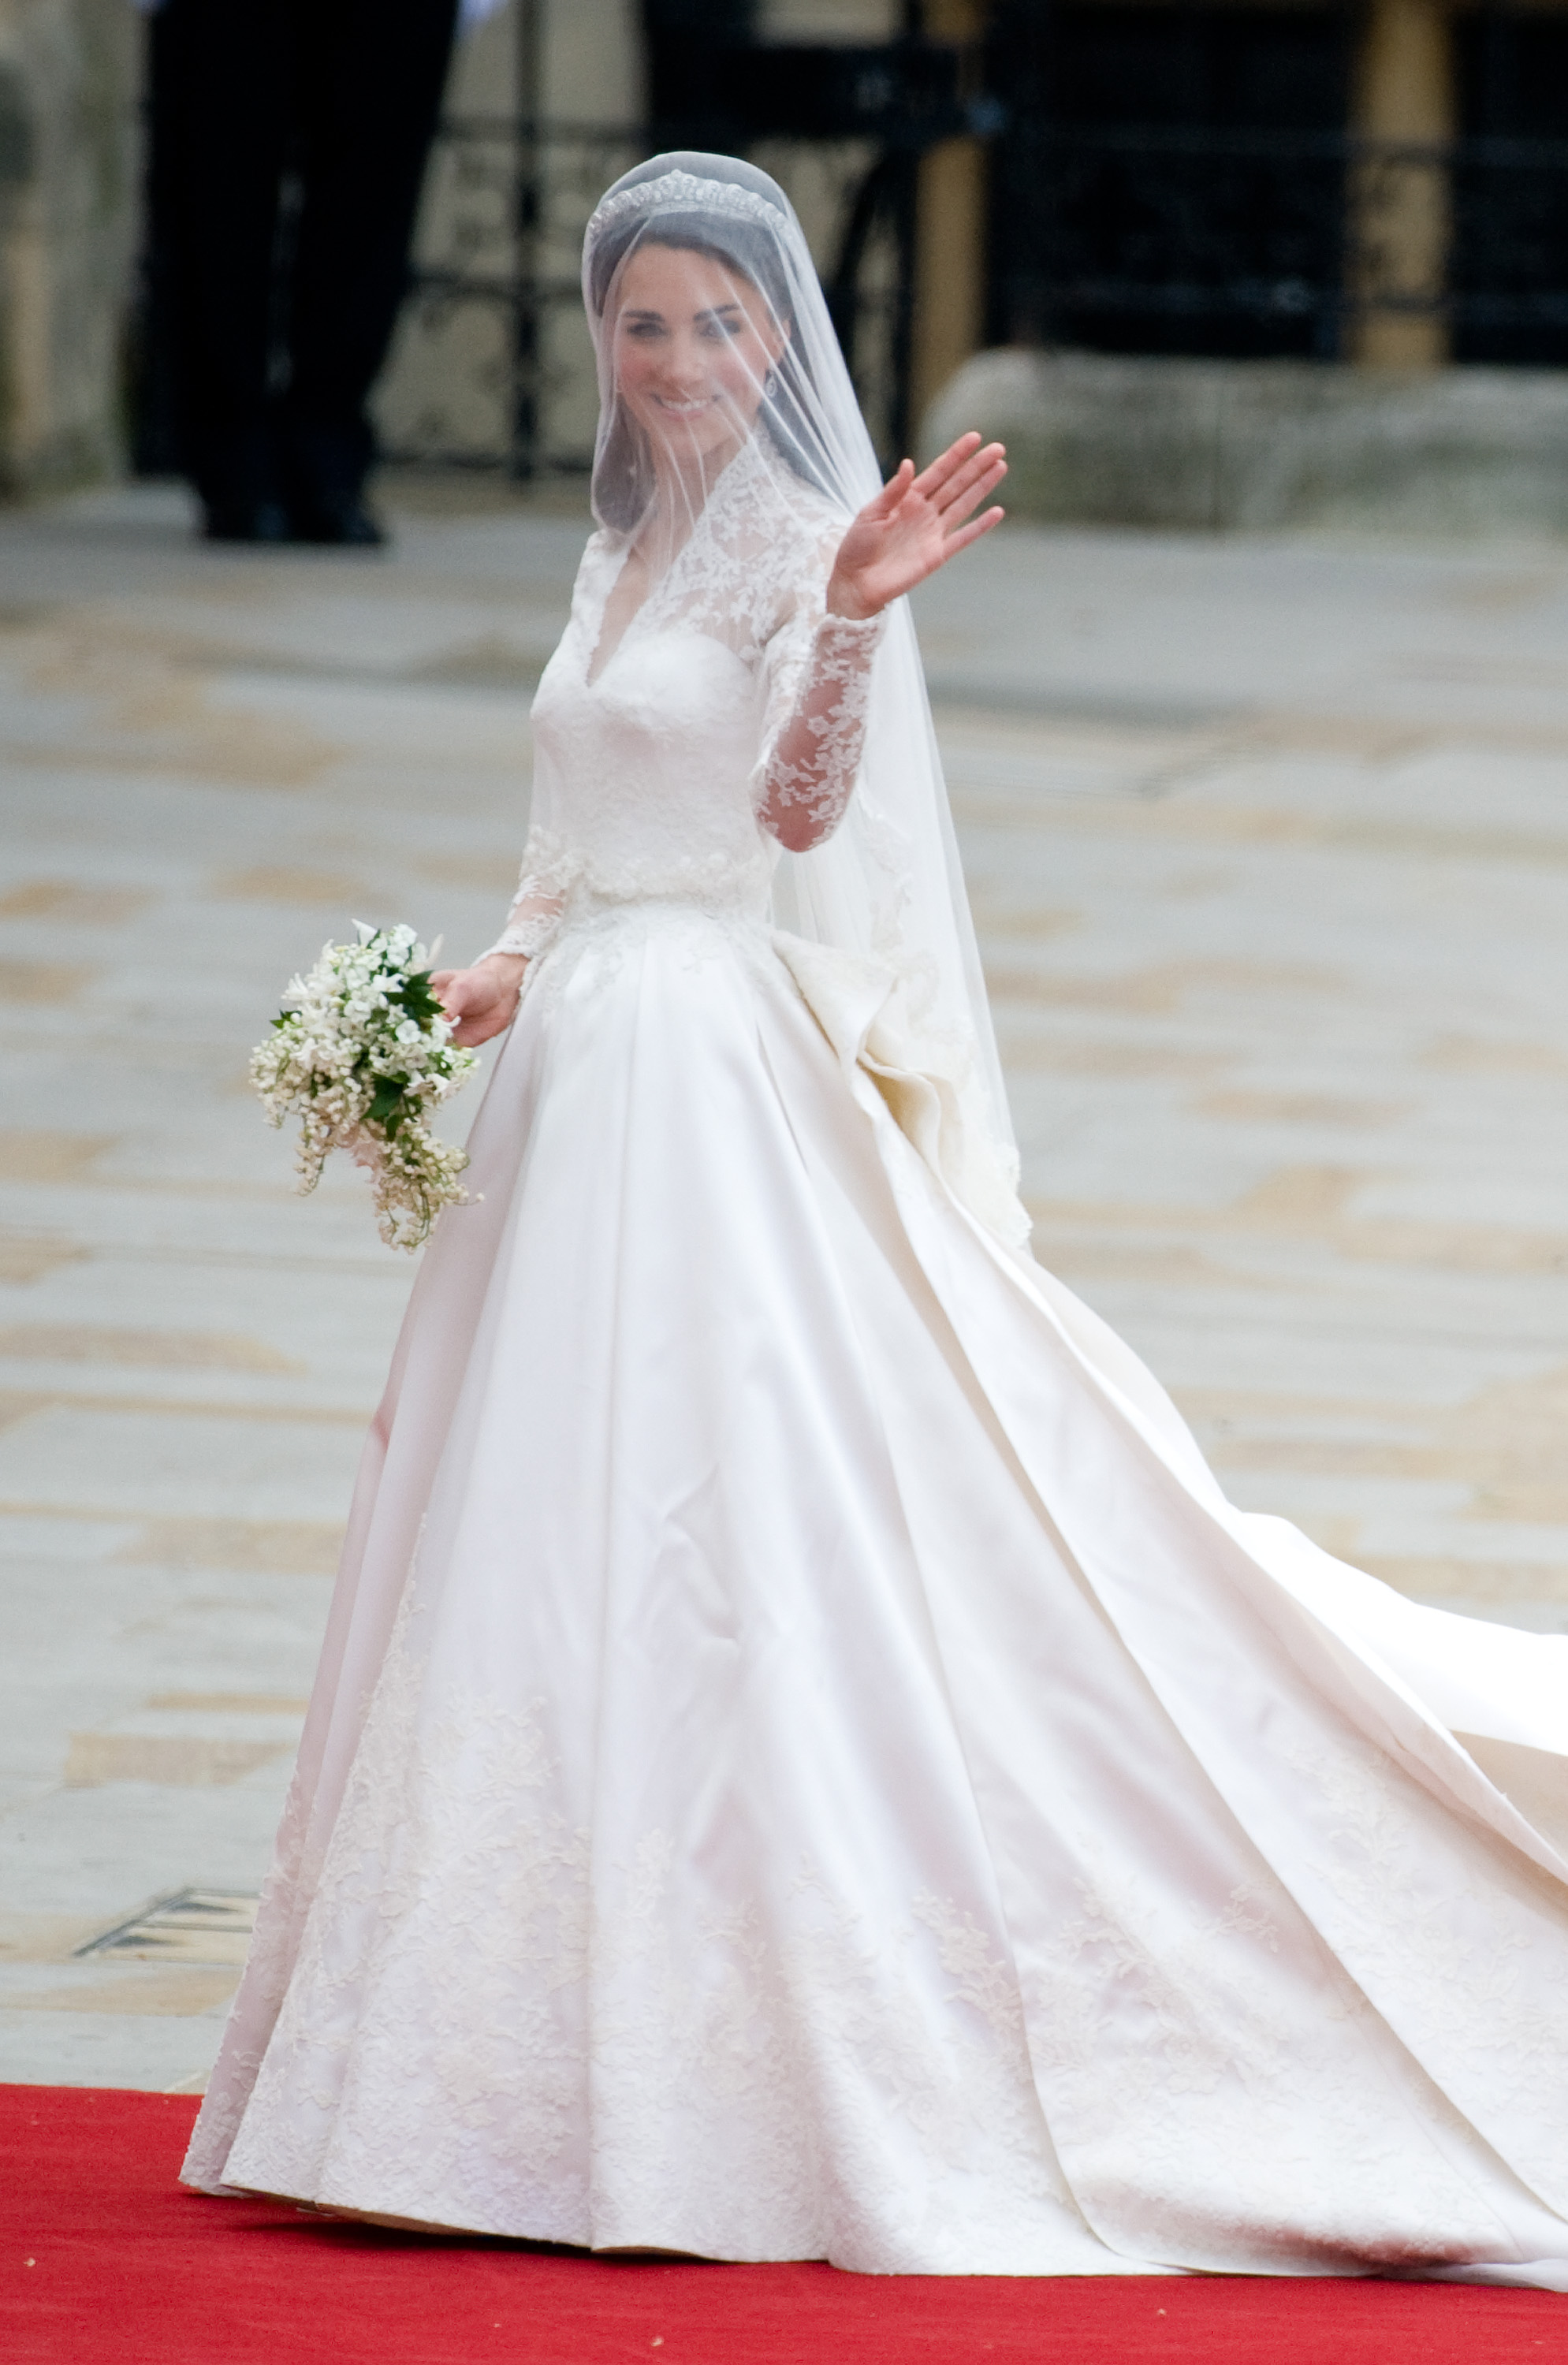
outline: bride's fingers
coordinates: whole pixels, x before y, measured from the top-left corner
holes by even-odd
[[[858,521],[871,525],[890,525],[911,494],[940,521],[964,515],[997,484],[1005,471],[1004,446],[995,443],[981,449],[978,431],[969,431],[917,476],[912,461],[905,459],[879,494],[860,511]],[[918,515],[908,521],[918,528]]]
[[[1008,472],[1006,461],[995,461],[979,476],[969,485],[961,495],[941,513],[946,536],[949,537],[962,526],[970,514],[1001,483]]]
[[[906,457],[879,493],[859,512],[861,519],[884,521],[899,506],[908,490],[914,476],[913,462]]]
[[[1005,511],[997,505],[953,532],[944,543],[943,563],[990,532],[1003,521]]]
[[[453,971],[439,994],[448,1016],[454,1020],[470,1019],[487,1010],[495,998],[487,980]]]
[[[983,455],[985,464],[967,473],[965,482],[951,499],[932,507],[935,520],[944,532],[949,532],[963,522],[972,510],[1007,474],[1006,461],[992,454]]]
[[[969,431],[957,440],[913,480],[913,489],[924,499],[935,501],[944,497],[944,491],[980,452],[981,440],[978,431]]]
[[[920,490],[927,497],[969,459],[980,444],[981,439],[978,431],[968,431],[928,465],[916,480]]]
[[[971,432],[933,464],[932,498],[944,499],[950,494],[955,485],[960,484],[978,468],[986,465],[1004,448],[1000,443],[992,443],[982,445],[977,432]]]
[[[978,496],[976,488],[989,478],[994,481],[994,471],[1005,468],[1005,450],[1000,443],[993,443],[974,452],[930,497],[932,504],[941,514],[958,508],[968,508]]]

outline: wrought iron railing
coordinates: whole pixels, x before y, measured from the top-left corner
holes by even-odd
[[[412,285],[382,403],[382,434],[389,457],[450,465],[503,466],[521,477],[588,465],[593,448],[592,363],[581,310],[577,259],[587,218],[602,189],[645,150],[636,134],[620,127],[540,125],[511,114],[450,116],[441,126],[431,163]]]
[[[1001,296],[1005,333],[1136,350],[1140,335],[1163,351],[1294,351],[1327,358],[1348,352],[1357,324],[1380,314],[1440,321],[1461,358],[1500,340],[1568,329],[1568,141],[1492,137],[1419,144],[1345,134],[1171,127],[1043,125],[1034,129],[1029,176],[1036,198],[1030,236],[1007,257]]]

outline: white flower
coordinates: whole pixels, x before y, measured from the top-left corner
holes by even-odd
[[[425,1239],[442,1206],[465,1202],[458,1179],[467,1163],[466,1153],[441,1141],[429,1128],[425,1113],[455,1092],[478,1064],[473,1052],[452,1044],[453,1026],[429,990],[429,958],[413,929],[403,925],[385,933],[357,922],[357,944],[326,947],[309,976],[292,979],[273,1032],[252,1054],[250,1075],[274,1126],[294,1114],[302,1120],[297,1164],[301,1192],[313,1190],[331,1149],[343,1148],[370,1172],[379,1229],[388,1244],[415,1248]]]

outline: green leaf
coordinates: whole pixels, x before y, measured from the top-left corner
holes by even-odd
[[[366,1122],[382,1126],[388,1139],[394,1138],[406,1115],[403,1105],[404,1085],[400,1079],[383,1077],[378,1081],[365,1114]]]
[[[429,981],[431,971],[411,972],[387,998],[397,1003],[415,1020],[428,1026],[430,1021],[444,1014],[440,999],[431,991]]]

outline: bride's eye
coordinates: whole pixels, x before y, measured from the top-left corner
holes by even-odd
[[[701,325],[699,333],[711,340],[734,340],[743,333],[746,324],[741,316],[727,317],[709,314]]]
[[[633,320],[623,323],[623,333],[631,338],[645,342],[658,338],[665,333],[662,322],[645,319]]]

